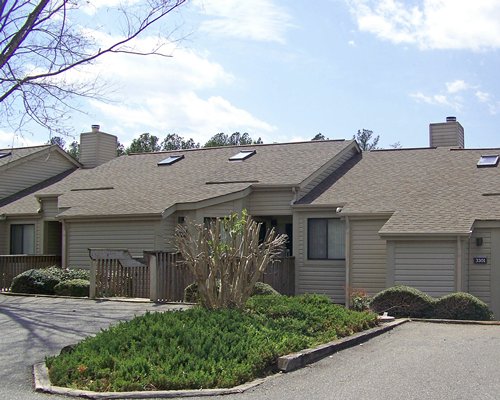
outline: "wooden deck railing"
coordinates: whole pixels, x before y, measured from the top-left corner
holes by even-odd
[[[56,265],[57,266],[61,266],[61,257],[56,255],[0,255],[0,291],[9,291],[12,283],[13,278],[21,273],[34,268],[44,268]]]
[[[164,252],[144,252],[144,264],[133,259],[128,251],[123,249],[89,249],[92,260],[90,297],[133,297],[148,298],[153,301],[166,302],[179,302],[183,301],[185,287],[192,283],[194,279],[190,271],[179,263],[179,254]],[[294,257],[285,257],[275,261],[269,265],[261,280],[269,284],[279,292],[286,295],[293,295],[295,291]]]

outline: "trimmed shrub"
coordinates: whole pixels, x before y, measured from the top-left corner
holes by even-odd
[[[277,291],[270,285],[262,282],[257,282],[254,286],[251,296],[262,295],[271,295],[280,296],[281,294]]]
[[[59,267],[54,266],[42,269],[31,269],[16,276],[13,280],[11,287],[11,291],[15,293],[42,294],[55,294],[54,289],[57,284],[63,281],[79,279],[89,280],[89,271],[82,269],[63,269]]]
[[[430,296],[417,289],[407,286],[399,285],[387,289],[374,296],[370,303],[370,307],[374,312],[379,313],[388,312],[388,314],[397,318],[405,317],[416,318],[420,318],[429,317],[433,307],[434,299]]]
[[[198,303],[200,300],[198,292],[198,286],[196,282],[187,286],[184,290],[184,302],[193,303]],[[257,282],[254,286],[251,296],[260,295],[280,295],[280,293],[278,292],[269,285],[262,282]]]
[[[486,304],[474,296],[468,293],[458,292],[441,297],[437,300],[434,305],[432,314],[432,318],[463,320],[478,320],[487,321],[493,319],[493,314]]]
[[[88,297],[89,293],[90,281],[83,279],[69,279],[71,280],[61,281],[54,287],[54,291],[56,295],[77,297]]]
[[[45,269],[30,269],[16,276],[13,280],[11,287],[11,291],[17,293],[42,294],[54,294],[54,287],[61,281],[62,271],[60,268],[54,267],[50,267]]]

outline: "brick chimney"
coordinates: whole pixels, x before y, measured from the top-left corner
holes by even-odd
[[[80,162],[83,164],[83,168],[94,168],[111,160],[116,157],[117,137],[113,135],[100,131],[100,125],[91,125],[91,132],[83,133],[80,136]]]
[[[453,147],[464,148],[464,129],[454,116],[448,116],[445,123],[431,123],[429,126],[430,147]]]

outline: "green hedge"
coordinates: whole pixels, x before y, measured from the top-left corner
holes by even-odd
[[[333,304],[324,296],[305,296],[291,297],[270,295],[251,297],[246,310],[231,309],[211,311],[198,307],[178,312],[150,313],[128,322],[123,322],[86,339],[77,345],[72,350],[46,360],[52,385],[99,391],[161,390],[214,388],[231,387],[274,372],[277,357],[365,329],[376,325],[376,315],[371,313],[358,313]]]
[[[379,313],[387,312],[388,314],[397,318],[406,317],[420,318],[429,317],[433,307],[434,299],[430,296],[417,289],[407,286],[399,285],[387,289],[375,295],[371,300],[370,307],[374,312]]]
[[[11,291],[15,293],[42,294],[55,294],[54,288],[58,284],[63,281],[79,279],[89,280],[89,271],[81,269],[64,269],[54,266],[49,268],[39,269],[31,269],[16,276],[13,280],[11,287]]]
[[[467,320],[482,320],[487,321],[493,319],[493,315],[486,304],[477,298],[470,294],[461,292],[457,292],[439,298],[435,303],[433,307],[432,317],[442,319]]]
[[[491,320],[494,316],[486,304],[471,294],[459,292],[450,294],[436,299],[414,288],[406,286],[394,286],[383,291],[374,296],[370,304],[371,310],[377,313],[388,312],[389,315],[399,318],[403,317],[418,318],[470,320]]]
[[[56,295],[77,297],[89,297],[89,292],[90,284],[89,280],[79,279],[69,279],[71,280],[61,281],[54,287],[54,291]]]

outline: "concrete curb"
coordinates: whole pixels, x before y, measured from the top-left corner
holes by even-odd
[[[451,324],[474,325],[483,325],[500,326],[500,321],[487,321],[465,320],[461,320],[439,319],[435,319],[415,318],[411,318],[412,323],[413,322],[421,322],[434,323]]]
[[[400,325],[409,321],[409,319],[399,319],[392,322],[343,338],[327,343],[311,349],[307,349],[278,358],[278,369],[284,372],[289,372],[303,367],[308,364],[315,362],[331,354],[359,344],[390,330]]]
[[[53,386],[51,384],[48,374],[48,370],[44,362],[33,365],[33,370],[35,391],[40,392],[63,395],[71,397],[81,397],[93,399],[143,399],[166,398],[194,397],[207,396],[215,396],[242,393],[257,386],[277,375],[273,375],[268,377],[255,380],[232,388],[224,389],[208,389],[186,390],[141,391],[123,392],[97,392]]]
[[[246,383],[232,388],[224,389],[173,390],[171,391],[145,391],[123,392],[97,392],[66,388],[51,385],[46,364],[43,362],[34,365],[33,370],[35,391],[56,394],[64,395],[72,397],[82,397],[94,399],[140,399],[163,398],[195,397],[198,396],[213,396],[242,393],[257,386],[270,379],[280,375],[280,373]],[[407,319],[398,319],[398,320],[337,340],[324,344],[312,349],[307,349],[300,352],[294,353],[278,358],[278,369],[282,372],[288,372],[292,371],[319,360],[335,352],[355,346],[392,329],[411,320]]]

